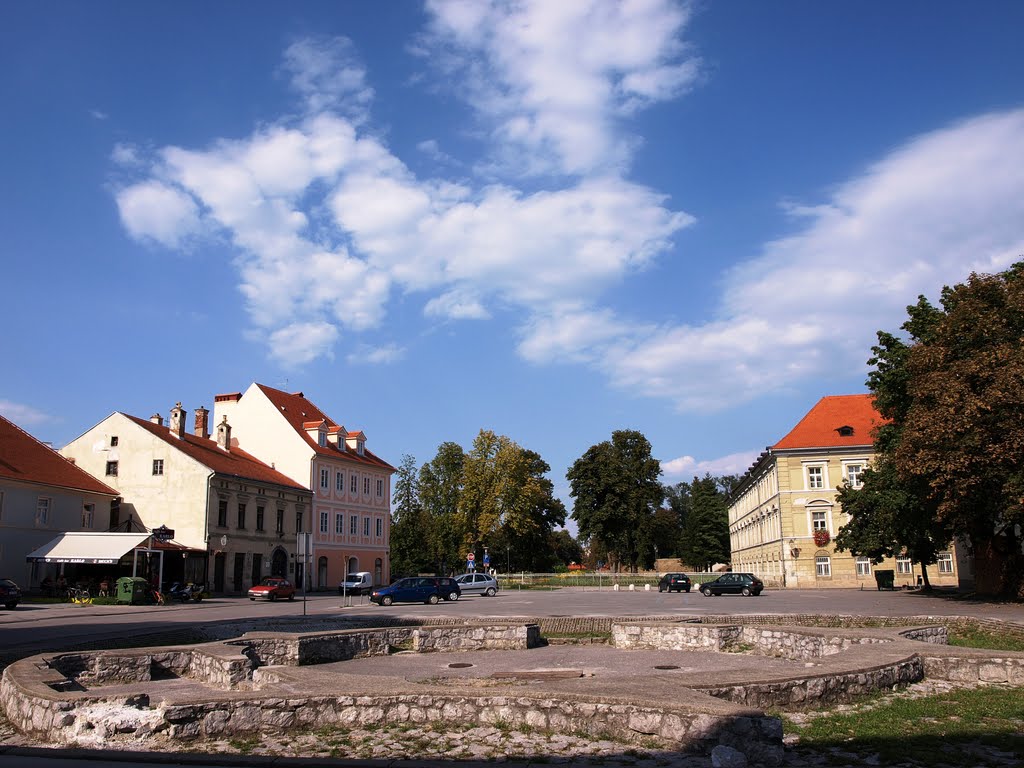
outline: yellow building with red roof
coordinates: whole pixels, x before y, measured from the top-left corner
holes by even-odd
[[[894,570],[895,587],[918,585],[922,566],[904,557],[874,565],[866,558],[835,551],[834,537],[848,520],[836,498],[842,484],[858,487],[864,470],[874,457],[873,442],[875,428],[883,422],[868,394],[823,397],[790,432],[760,455],[732,492],[729,518],[732,570],[754,573],[770,584],[791,588],[860,587],[876,589],[876,570]],[[954,544],[940,555],[938,563],[929,567],[929,579],[934,586],[956,586],[973,579],[968,563],[959,560]]]

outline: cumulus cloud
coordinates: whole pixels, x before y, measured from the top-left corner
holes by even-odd
[[[153,239],[168,248],[178,248],[187,237],[198,232],[200,228],[199,210],[193,199],[185,192],[155,179],[125,187],[117,192],[116,199],[122,223],[132,236],[141,239]]]
[[[362,345],[355,351],[347,356],[347,363],[355,365],[359,364],[382,365],[391,364],[400,361],[405,355],[405,349],[396,344],[392,343],[377,347]]]
[[[51,417],[47,414],[32,407],[21,403],[17,403],[9,400],[0,399],[0,414],[15,424],[23,428],[29,425],[41,424],[51,421]]]
[[[290,76],[292,87],[302,96],[310,113],[316,114],[328,110],[338,111],[358,120],[365,117],[367,108],[374,95],[373,89],[366,84],[366,72],[350,39],[338,36],[333,38],[305,39],[297,41],[288,47],[284,56],[284,68]]]
[[[755,451],[734,453],[714,459],[699,461],[691,456],[685,456],[661,462],[661,467],[666,480],[678,482],[687,482],[694,477],[702,477],[709,473],[713,476],[732,475],[743,475],[760,454]]]
[[[320,356],[330,356],[332,348],[338,336],[338,328],[327,322],[296,323],[277,329],[271,334],[270,343],[273,356],[288,368],[308,363]]]
[[[669,1],[627,2],[592,0],[571,3],[530,0],[517,3],[437,0],[427,3],[433,19],[422,49],[457,85],[457,93],[467,99],[491,133],[498,164],[527,173],[559,172],[581,174],[627,166],[635,139],[619,133],[616,118],[657,102],[677,97],[695,84],[700,72],[700,61],[679,38],[691,15],[689,5]]]

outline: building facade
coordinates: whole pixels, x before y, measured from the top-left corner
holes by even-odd
[[[117,509],[118,491],[81,469],[10,421],[0,416],[0,575],[14,579],[23,589],[36,588],[45,576],[55,576],[55,569],[31,565],[25,561],[27,555],[65,531],[87,532],[107,530],[112,509]]]
[[[763,452],[733,490],[728,516],[733,570],[754,573],[771,584],[791,588],[862,587],[876,589],[875,570],[883,569],[895,571],[895,587],[919,585],[922,566],[903,556],[873,566],[868,559],[835,550],[834,539],[840,528],[850,520],[835,499],[842,484],[859,487],[862,474],[873,458],[873,432],[881,421],[869,395],[824,396],[786,436]],[[970,563],[952,543],[928,572],[930,583],[939,586],[961,586],[973,580]]]
[[[221,394],[215,397],[214,421],[226,419],[236,428],[238,445],[310,490],[313,495],[311,515],[312,551],[310,576],[313,588],[336,589],[347,573],[366,571],[372,574],[374,584],[388,583],[390,579],[389,555],[391,478],[396,469],[368,449],[363,431],[351,431],[331,419],[301,393],[288,393],[254,382],[244,393]]]
[[[164,565],[164,581],[178,580],[206,583],[214,593],[241,593],[268,575],[286,576],[301,584],[302,574],[295,557],[297,532],[308,530],[312,495],[307,488],[237,447],[230,424],[222,421],[211,440],[207,409],[197,408],[193,432],[186,431],[187,411],[178,403],[171,411],[168,425],[159,414],[148,420],[116,412],[61,449],[64,456],[75,460],[75,464],[118,490],[122,500],[118,514],[111,519],[109,528],[128,531],[151,531],[162,526],[175,531],[169,556],[178,560]]]

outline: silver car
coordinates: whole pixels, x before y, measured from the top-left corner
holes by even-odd
[[[472,594],[481,594],[487,596],[494,596],[499,588],[498,583],[494,577],[490,575],[481,573],[467,573],[455,578],[463,595]]]

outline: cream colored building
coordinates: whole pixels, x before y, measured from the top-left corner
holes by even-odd
[[[860,485],[860,476],[873,459],[873,431],[881,418],[874,408],[870,394],[823,397],[788,434],[761,454],[733,491],[729,517],[732,570],[756,574],[770,584],[791,588],[863,587],[876,590],[875,570],[884,569],[895,571],[895,587],[917,585],[922,567],[905,557],[872,565],[868,559],[835,550],[833,539],[848,519],[835,499],[842,484]],[[973,578],[965,558],[961,561],[953,544],[928,571],[930,583],[937,586],[958,586]]]
[[[110,528],[128,531],[149,531],[164,526],[174,530],[173,541],[165,554],[164,581],[181,580],[207,583],[214,593],[240,593],[269,574],[295,578],[296,530],[308,530],[312,493],[304,486],[237,447],[230,424],[220,423],[212,440],[208,428],[208,410],[197,409],[193,433],[186,431],[187,412],[178,403],[171,411],[168,426],[158,414],[147,420],[115,412],[63,448],[60,452],[88,472],[119,491],[123,498],[117,518],[111,520]]]
[[[237,444],[313,492],[311,526],[313,550],[310,575],[312,588],[336,590],[346,574],[361,571],[371,572],[374,584],[387,584],[391,578],[389,558],[391,475],[397,470],[366,447],[367,437],[362,431],[350,430],[332,420],[301,393],[288,393],[254,382],[244,393],[221,394],[215,397],[214,423],[227,419],[236,430]]]

